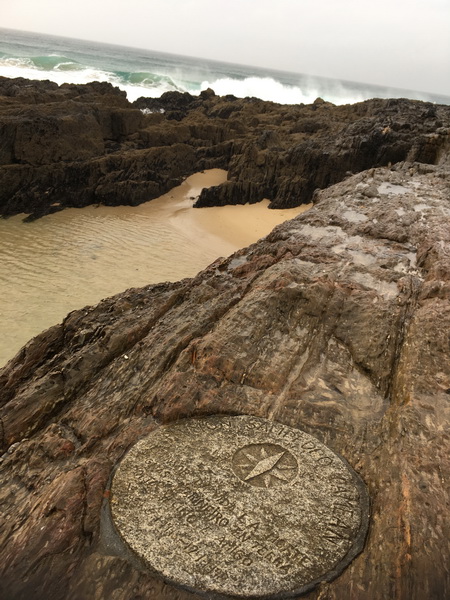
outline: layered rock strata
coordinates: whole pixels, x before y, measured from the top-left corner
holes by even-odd
[[[312,600],[386,600],[440,600],[450,596],[449,564],[450,382],[450,171],[443,155],[440,166],[409,163],[363,171],[315,195],[315,208],[278,227],[266,238],[226,259],[220,259],[193,279],[130,290],[68,315],[64,321],[35,337],[0,373],[2,440],[0,579],[1,597],[12,599],[78,600],[82,598],[128,600],[139,598],[192,600],[198,596],[170,587],[115,553],[100,525],[102,503],[113,468],[138,439],[166,422],[201,414],[246,414],[264,417],[305,430],[345,457],[367,483],[372,502],[371,523],[364,550],[338,578],[305,596]],[[376,100],[356,107],[356,111],[384,104]],[[319,104],[317,111],[336,110]]]
[[[254,202],[269,198],[272,207],[283,208],[310,202],[314,191],[342,180],[347,173],[406,160],[435,164],[450,145],[450,107],[401,99],[368,101],[353,105],[337,106],[318,100],[310,105],[285,106],[252,98],[218,97],[209,89],[196,97],[175,92],[166,93],[159,99],[142,98],[131,105],[122,91],[106,83],[78,85],[0,78],[0,215],[27,214],[34,218],[71,206],[79,207],[99,203],[111,205],[126,204],[135,205],[159,196],[196,171],[209,168],[223,168],[229,171],[229,182],[201,194],[196,206],[205,206]]]

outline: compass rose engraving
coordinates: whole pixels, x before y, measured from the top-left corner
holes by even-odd
[[[234,455],[232,461],[233,471],[242,481],[255,487],[269,488],[284,485],[290,483],[296,476],[298,472],[298,464],[293,454],[281,446],[276,444],[267,443],[263,444],[251,444],[238,449]]]

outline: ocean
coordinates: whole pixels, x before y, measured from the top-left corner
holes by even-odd
[[[25,32],[0,29],[0,76],[43,80],[48,79],[57,83],[86,83],[93,80],[107,81],[125,91],[131,103],[140,97],[158,97],[166,91],[188,92],[195,95],[210,87],[219,95],[233,94],[238,97],[255,97],[284,104],[311,103],[318,97],[335,104],[348,104],[375,97],[383,98],[398,97],[422,100],[450,105],[450,97],[440,95],[326,78],[296,73],[286,72],[170,54],[153,51]]]

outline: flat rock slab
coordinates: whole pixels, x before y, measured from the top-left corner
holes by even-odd
[[[110,505],[113,522],[122,539],[132,552],[166,580],[211,597],[224,596],[247,598],[287,598],[307,591],[319,582],[336,577],[362,549],[368,525],[369,501],[364,483],[344,460],[315,438],[299,430],[267,420],[248,416],[189,419],[161,427],[134,445],[121,462],[113,478]]]

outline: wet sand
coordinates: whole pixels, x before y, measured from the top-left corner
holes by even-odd
[[[231,245],[234,249],[243,248],[265,236],[277,225],[296,216],[308,209],[312,205],[304,205],[293,209],[277,210],[268,209],[269,201],[264,200],[257,204],[250,205],[204,208],[192,211],[178,217],[178,224],[187,227],[196,227],[200,230],[204,231]]]
[[[277,225],[296,216],[309,209],[312,205],[305,205],[291,209],[279,210],[268,209],[269,201],[264,199],[261,203],[196,209],[192,209],[194,198],[198,197],[202,188],[217,185],[226,180],[226,172],[218,169],[213,169],[206,172],[196,174],[187,179],[185,183],[191,186],[187,195],[182,186],[171,191],[166,196],[176,201],[173,212],[169,217],[171,224],[178,229],[189,234],[193,241],[209,245],[213,244],[218,256],[227,256],[232,253],[255,242],[269,233]],[[157,200],[167,206],[167,201],[163,198]]]
[[[63,319],[67,313],[129,288],[193,276],[221,256],[228,256],[238,249],[254,242],[271,231],[275,225],[302,212],[304,207],[283,211],[267,210],[267,202],[252,205],[197,209],[191,207],[202,188],[218,184],[226,179],[226,172],[217,169],[190,176],[183,184],[162,197],[136,207],[89,207],[82,209],[68,209],[31,223],[22,223],[23,215],[0,221],[0,366],[4,364],[34,335]]]

